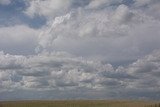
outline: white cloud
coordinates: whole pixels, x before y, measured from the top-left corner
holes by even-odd
[[[159,11],[154,12],[152,11],[159,10],[159,0],[152,0],[141,1],[137,0],[130,6],[124,5],[122,0],[93,0],[77,2],[70,0],[31,0],[26,2],[29,4],[25,11],[28,16],[37,18],[34,16],[45,17],[48,23],[38,30],[36,30],[24,25],[19,25],[4,27],[0,27],[0,49],[5,51],[0,53],[0,95],[4,94],[10,91],[14,93],[20,90],[24,94],[28,92],[34,93],[39,97],[39,92],[44,92],[45,95],[41,94],[43,97],[47,96],[52,98],[53,94],[61,96],[61,98],[67,98],[67,96],[74,98],[82,97],[83,98],[153,98],[160,98],[159,96],[156,96],[160,89],[159,73],[160,69],[160,52],[157,50],[160,50],[160,30]],[[23,54],[21,55],[13,55],[15,54]],[[5,54],[6,51],[9,54]],[[10,96],[12,94],[6,94]],[[34,49],[37,53],[35,54]],[[21,97],[16,95],[16,97]],[[0,99],[5,96],[0,97]]]
[[[0,68],[3,69],[17,69],[21,68],[21,65],[24,59],[24,57],[22,56],[14,56],[7,54],[4,56],[4,52],[1,52],[0,55],[0,59],[2,63],[0,64]]]
[[[49,17],[47,18],[51,17],[55,17],[55,15],[60,13],[62,12],[63,14],[65,10],[66,11],[71,4],[71,0],[64,0],[66,1],[62,0],[29,0],[31,1],[27,1],[29,6],[26,10],[25,13],[31,17],[33,17],[37,15],[42,16]]]
[[[142,92],[144,97],[149,97],[153,96],[153,93],[158,93],[160,89],[160,83],[159,79],[160,71],[160,58],[159,54],[160,55],[159,51],[156,51],[152,53],[153,54],[148,55],[143,58],[138,60],[132,64],[128,66],[129,67],[125,70],[130,73],[128,74],[134,75],[136,75],[134,76],[138,78],[133,81],[132,81],[128,84],[126,89],[130,91],[128,92],[131,92],[131,90],[135,90],[135,94],[139,94],[139,92]],[[148,92],[151,95],[147,95]],[[160,96],[156,96],[155,98],[158,97]],[[139,95],[135,95],[137,96]],[[154,97],[152,98],[154,99]]]
[[[76,57],[67,53],[62,52],[48,53],[42,53],[38,55],[30,56],[29,57],[13,55],[5,54],[1,51],[0,59],[3,59],[3,62],[0,63],[0,81],[1,93],[3,92],[21,90],[27,90],[34,91],[35,89],[39,91],[46,91],[50,90],[60,92],[64,90],[67,91],[71,90],[73,91],[80,90],[84,90],[88,93],[90,90],[101,91],[105,91],[106,94],[117,92],[122,92],[118,97],[124,97],[120,95],[125,95],[129,92],[131,93],[125,98],[129,98],[130,94],[132,96],[138,94],[142,89],[144,94],[138,96],[139,97],[144,97],[149,98],[145,94],[149,91],[153,94],[152,92],[157,92],[160,87],[159,83],[160,67],[159,51],[157,51],[140,59],[126,67],[121,66],[115,69],[111,64],[104,64],[99,61],[99,62],[88,60],[78,57]],[[19,66],[21,67],[16,67]]]
[[[139,57],[143,56],[151,52],[156,49],[159,49],[158,45],[159,43],[159,33],[158,29],[160,28],[160,22],[147,14],[145,14],[136,10],[131,10],[128,6],[124,5],[119,5],[116,9],[108,10],[104,9],[95,11],[80,9],[62,16],[56,17],[53,21],[49,21],[47,25],[39,36],[39,45],[37,48],[38,51],[42,50],[49,51],[66,51],[73,54],[80,56],[89,57],[93,58],[98,57],[105,60],[113,62],[118,61],[126,61],[135,60]],[[62,20],[56,20],[60,18]],[[151,42],[154,41],[154,43]]]
[[[129,10],[129,8],[125,5],[119,5],[115,11],[114,15],[113,16],[113,20],[112,18],[113,21],[121,24],[121,23],[125,23],[129,22],[133,23],[131,22],[133,17],[134,17],[135,14]]]
[[[104,88],[103,84],[103,81],[107,81],[106,76],[103,76],[103,74],[108,74],[112,73],[112,75],[114,75],[114,71],[112,66],[109,64],[102,65],[100,62],[88,61],[81,58],[77,58],[71,55],[64,53],[58,52],[60,53],[46,53],[40,54],[37,56],[31,56],[27,58],[23,56],[10,55],[2,53],[1,54],[0,58],[3,59],[3,63],[0,63],[0,68],[1,80],[2,84],[6,87],[14,86],[18,84],[22,84],[18,86],[20,87],[15,87],[15,89],[30,89],[45,90],[66,89],[71,88],[76,89],[81,87],[85,87],[91,89],[95,89]],[[112,79],[112,76],[110,76],[109,83],[113,81],[118,83],[118,80]],[[4,80],[1,76],[5,75],[8,77],[4,77],[8,80]],[[10,84],[8,85],[9,80]],[[7,92],[8,88],[6,88]],[[17,78],[18,80],[15,79]],[[7,83],[5,82],[8,81]]]
[[[51,27],[50,24],[48,28],[48,26],[44,29],[42,29],[41,33],[39,35],[39,43],[42,47],[51,46],[52,42],[51,40],[55,41],[53,40],[57,38],[57,37],[55,34],[53,37],[52,33],[54,28],[55,30],[56,26],[62,23],[63,23],[70,18],[71,13],[69,13],[63,16],[57,17],[55,19],[51,24]],[[36,49],[37,53],[39,51],[39,47],[37,47]]]
[[[9,5],[11,2],[11,0],[0,0],[0,4],[3,5]]]
[[[64,14],[72,10],[74,10],[80,7],[80,8],[83,7],[87,9],[96,9],[100,8],[104,6],[117,5],[121,4],[123,0],[97,0],[99,1],[95,0],[78,1],[70,0],[65,1],[61,0],[53,0],[55,1],[51,0],[29,0],[31,1],[26,1],[28,5],[28,8],[23,12],[26,13],[28,16],[33,17],[37,15],[42,16],[43,16],[47,18],[52,18],[57,16],[58,15]],[[77,6],[74,6],[75,5]]]
[[[158,70],[160,66],[159,64],[160,62],[159,63],[160,59],[160,56],[159,51],[154,51],[152,54],[148,55],[143,58],[138,60],[134,63],[130,65],[130,66],[129,72],[133,73],[132,72],[137,74],[140,73],[141,74],[146,73],[146,75],[152,75],[152,72],[154,75],[154,71],[156,73],[157,72],[158,74],[159,70]]]

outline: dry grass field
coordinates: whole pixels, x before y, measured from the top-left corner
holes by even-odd
[[[0,107],[160,107],[160,103],[145,101],[113,101],[97,100],[99,101],[95,100],[87,100],[89,101],[83,100],[78,100],[74,101],[6,101],[0,102]]]

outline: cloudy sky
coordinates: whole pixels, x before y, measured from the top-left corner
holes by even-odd
[[[160,99],[160,16],[160,0],[0,0],[0,100],[53,99],[145,99],[156,100]]]

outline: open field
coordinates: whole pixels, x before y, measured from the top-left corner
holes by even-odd
[[[95,100],[79,100],[73,101],[69,100],[71,101],[6,101],[0,102],[0,107],[160,107],[160,103],[155,102],[143,101],[113,101],[97,100],[99,101]]]

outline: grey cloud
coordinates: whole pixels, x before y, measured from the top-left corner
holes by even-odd
[[[50,89],[49,82],[47,80],[47,78],[43,77],[39,77],[32,75],[34,76],[26,76],[24,75],[21,81],[19,82],[21,82],[21,86],[16,89],[32,90],[36,89],[37,87],[37,90],[42,90],[40,89],[47,90],[49,87]]]
[[[148,55],[145,57],[141,59],[140,59],[132,64],[127,68],[127,70],[129,73],[130,74],[135,75],[135,76],[140,79],[136,79],[136,80],[130,82],[130,84],[126,87],[128,87],[138,90],[143,90],[147,92],[148,90],[152,90],[153,93],[153,91],[155,92],[159,90],[160,86],[159,81],[159,77],[157,76],[155,76],[155,72],[158,73],[160,72],[159,69],[159,51],[156,51],[152,53],[153,54]],[[146,66],[146,64],[149,64],[147,63],[151,63],[151,65]]]
[[[48,54],[50,53],[43,53],[45,54],[40,54],[37,56],[32,56],[28,58],[24,58],[23,62],[20,62],[22,68],[16,69],[1,69],[1,75],[4,75],[3,74],[7,76],[8,80],[6,81],[11,81],[12,86],[16,85],[15,86],[16,89],[34,89],[36,88],[40,90],[49,89],[54,89],[52,90],[59,88],[60,90],[64,88],[74,86],[74,90],[77,87],[87,87],[91,89],[95,89],[104,88],[102,84],[108,85],[109,87],[110,83],[118,83],[118,78],[115,77],[110,75],[109,80],[105,79],[108,77],[101,72],[105,71],[107,76],[107,73],[109,76],[109,72],[115,72],[113,69],[112,65],[108,64],[104,65],[103,64],[99,62],[89,61],[79,58],[77,58],[71,55],[67,56],[69,54],[61,53],[54,53]],[[4,82],[3,78],[1,78],[1,82],[7,87],[11,87],[9,85]],[[11,58],[10,57],[14,57],[13,55],[9,55],[9,57],[3,61],[4,62]],[[61,63],[61,66],[54,66],[57,61],[59,62],[57,63]],[[15,58],[16,61],[20,61],[17,56]],[[53,63],[53,66],[47,66],[47,64],[52,65]],[[12,63],[12,59],[8,61]],[[5,53],[3,57],[6,57]],[[10,75],[9,78],[7,75]],[[45,62],[44,64],[41,62]],[[104,83],[106,80],[106,84]]]
[[[42,32],[39,36],[39,45],[36,49],[38,52],[43,51],[65,51],[69,53],[88,58],[95,58],[95,57],[106,60],[111,62],[136,60],[138,58],[150,53],[156,49],[159,49],[160,42],[159,33],[159,21],[149,15],[133,9],[127,6],[122,4],[117,6],[116,8],[107,10],[107,9],[98,10],[96,11],[83,9],[78,9],[65,15],[60,16],[55,18],[53,21],[49,21],[48,25],[44,28]]]
[[[121,3],[122,3],[123,0],[117,0],[119,1],[115,0],[97,0],[99,1],[95,0],[90,0],[90,2],[87,7],[87,8],[92,9],[101,8],[105,6],[116,5],[117,3],[117,5]]]
[[[132,11],[129,10],[128,6],[124,5],[121,5],[116,8],[118,9],[116,9],[114,14],[112,18],[113,18],[113,22],[116,22],[120,24],[131,23],[133,22],[131,21],[135,20],[132,18],[136,17],[136,13],[135,15]]]
[[[50,19],[51,18],[52,18],[58,15],[63,14],[67,12],[71,11],[75,9],[83,7],[83,8],[90,9],[95,9],[117,4],[118,5],[122,3],[124,1],[122,0],[97,0],[99,1],[93,0],[82,0],[80,1],[68,0],[64,2],[63,0],[53,0],[55,1],[49,0],[44,0],[46,1],[40,0],[29,0],[31,1],[26,1],[28,5],[28,6],[24,12],[26,14],[31,17],[35,17],[36,15],[43,16]],[[46,5],[48,6],[45,6]]]
[[[109,1],[111,0],[106,1],[100,0],[102,1],[88,0],[81,8],[76,8],[64,12],[48,19],[47,24],[38,30],[32,29],[24,25],[11,27],[2,27],[0,31],[1,37],[0,45],[0,49],[8,53],[15,54],[21,54],[25,55],[31,54],[35,54],[34,49],[36,52],[47,51],[51,52],[54,51],[64,51],[78,56],[82,56],[86,58],[93,59],[97,58],[105,61],[112,62],[116,63],[122,61],[124,62],[137,60],[137,58],[141,57],[151,52],[156,49],[159,49],[159,28],[160,28],[159,24],[160,22],[154,17],[154,15],[147,12],[149,10],[144,10],[144,13],[142,8],[136,8],[138,7],[124,5],[122,1]],[[58,11],[42,5],[49,4],[54,4],[52,0],[41,1],[43,0],[35,1],[25,1],[30,3],[27,9],[31,8],[32,15],[37,14],[45,15],[46,17],[50,14],[53,15],[54,11]],[[92,9],[85,8],[93,2],[101,2],[98,4],[105,2],[109,4],[113,2],[119,4],[112,7],[106,7],[102,9],[98,9],[99,7]],[[69,1],[68,0],[66,4],[61,1],[57,1],[58,4],[57,9],[64,5],[67,5],[66,8],[73,8],[69,5],[73,3],[73,1]],[[36,8],[40,7],[41,8],[47,8],[46,11],[48,12],[41,12]],[[157,0],[156,2],[148,3],[148,5],[154,4],[155,5],[159,3]],[[41,32],[38,39],[36,35]],[[19,32],[18,34],[14,34],[13,32]],[[78,5],[82,3],[77,2]],[[18,38],[20,39],[15,39],[15,37]]]
[[[0,0],[0,5],[9,5],[10,4],[12,0]]]
[[[114,0],[87,0],[84,4],[78,0],[78,2],[74,1],[77,6],[73,7],[73,0],[68,0],[64,2],[63,0],[29,0],[31,1],[26,1],[28,6],[24,12],[31,17],[39,16],[46,17],[48,23],[41,28],[36,30],[24,25],[19,25],[4,27],[0,27],[0,48],[10,54],[0,53],[0,99],[19,98],[46,98],[50,99],[55,98],[121,98],[144,98],[149,99],[156,98],[156,99],[160,98],[157,94],[160,89],[160,83],[159,79],[160,71],[160,51],[159,53],[160,45],[160,24],[158,12],[157,10],[155,15],[152,11],[159,9],[159,0],[148,0],[144,1],[135,0],[133,4],[128,5],[124,5],[122,0],[118,1]],[[120,66],[115,67],[109,62],[120,62]],[[15,94],[19,90],[25,97]],[[123,66],[121,62],[127,62],[129,61],[133,61]],[[11,55],[13,54],[24,54],[22,55]],[[35,93],[35,96],[34,96],[29,93]],[[33,52],[34,50],[38,53]]]
[[[158,69],[158,67],[152,63],[145,63],[144,65],[144,63],[141,65],[138,66],[142,66],[138,68],[135,72],[141,73],[145,73],[143,72],[147,73],[148,72],[149,74],[150,71]]]
[[[99,85],[100,83],[103,87],[103,85],[107,87],[107,88],[112,87],[121,87],[121,85],[123,85],[121,81],[117,81],[115,78],[115,80],[111,79],[105,79],[105,80],[100,82]]]
[[[157,69],[159,68],[159,62],[160,64],[159,59],[159,51],[154,51],[152,54],[148,55],[142,59],[139,60],[130,65],[129,70],[130,72],[139,73],[146,73],[150,72],[153,73],[153,71],[157,71],[158,73]]]
[[[11,68],[11,70],[15,69],[19,69],[23,68],[22,64],[25,60],[25,57],[16,55],[12,55],[14,56],[7,54],[6,56],[2,50],[0,53],[0,61],[1,61],[0,65],[0,69],[3,70],[10,70]]]
[[[22,80],[19,80],[18,83],[21,84],[20,89],[25,87],[28,88],[35,88],[41,86],[43,86],[43,80],[48,79],[45,83],[51,84],[51,86],[49,85],[48,84],[48,88],[54,88],[56,86],[62,88],[66,86],[71,86],[72,84],[78,86],[80,86],[82,80],[83,82],[92,78],[92,79],[96,79],[98,75],[96,72],[100,72],[101,71],[93,66],[100,66],[96,64],[98,63],[92,62],[88,62],[78,58],[79,59],[69,56],[65,56],[66,54],[61,53],[53,54],[55,53],[51,54],[42,54],[38,56],[34,56],[29,58],[24,58],[23,62],[16,63],[18,64],[16,65],[21,64],[22,68],[16,69],[15,71],[12,67],[12,69],[1,69],[1,71],[3,71],[7,73],[7,70],[8,70],[8,73],[12,73],[12,72],[21,77]],[[17,57],[10,55],[3,55],[2,57],[10,56],[7,59],[3,60],[3,62],[8,61],[8,63],[12,62],[12,60],[8,60],[12,58],[12,57],[16,58],[13,60],[17,61],[21,61]],[[61,63],[62,66],[54,66],[55,64],[58,60],[59,62],[57,63]],[[86,70],[86,68],[83,69],[83,66],[90,66],[88,69],[87,73]],[[11,81],[15,84],[13,85],[17,84],[15,81]],[[47,66],[48,63],[53,66]],[[7,78],[11,80],[11,77],[9,77]],[[89,70],[90,67],[93,70]],[[11,76],[15,76],[16,75],[11,75]],[[44,61],[44,65],[42,62]],[[46,65],[45,63],[46,61],[47,63]],[[3,74],[3,72],[0,73]],[[82,86],[84,85],[85,86],[83,83]],[[59,69],[54,69],[57,68]],[[8,84],[3,84],[6,85]]]
[[[150,63],[154,62],[154,66],[158,69],[160,69],[159,62],[159,51],[153,53],[148,55],[141,59],[126,67],[119,67],[115,69],[109,64],[104,64],[100,62],[97,62],[89,60],[85,60],[81,58],[61,52],[57,53],[42,53],[38,55],[28,57],[28,58],[24,57],[23,63],[21,62],[22,68],[17,70],[13,69],[1,69],[0,72],[1,93],[8,91],[24,90],[28,90],[32,91],[37,90],[46,92],[50,90],[58,92],[65,90],[71,90],[75,91],[79,89],[80,92],[84,90],[89,94],[90,90],[95,91],[100,94],[98,91],[108,90],[105,94],[110,93],[114,94],[123,93],[123,95],[127,95],[126,93],[130,92],[134,94],[142,90],[144,91],[144,94],[138,95],[130,95],[134,98],[140,97],[151,98],[145,95],[149,90],[150,93],[158,91],[160,87],[159,84],[159,77],[153,73],[160,71],[153,68],[149,69],[149,71],[145,71],[141,72],[141,71],[136,69],[145,69],[149,66],[145,66],[146,63]],[[2,62],[7,61],[13,57],[18,61],[20,61],[16,56],[3,54],[3,57],[10,56]],[[57,60],[62,66],[54,66]],[[52,65],[53,63],[53,66],[47,66],[47,64]],[[120,94],[119,97],[124,97]],[[129,95],[125,97],[130,98]],[[45,62],[43,66],[43,61]],[[59,69],[55,69],[55,67],[58,68]]]
[[[38,43],[37,39],[39,32],[39,30],[36,30],[29,27],[25,25],[16,25],[12,26],[4,27],[4,26],[0,28],[0,50],[4,50],[2,51],[13,54],[24,55],[32,54],[36,53],[34,52],[36,45],[37,47],[37,41]]]
[[[29,0],[31,1],[26,1],[28,5],[28,8],[23,12],[25,13],[29,16],[31,17],[35,17],[36,15],[43,16],[48,17],[46,18],[51,18],[60,13],[64,13],[65,10],[66,12],[71,5],[72,1],[73,0],[62,1],[64,0],[44,0],[46,1],[42,0]]]
[[[48,69],[42,68],[41,67],[37,68],[33,69],[35,68],[28,68],[20,70],[17,70],[17,72],[19,75],[26,76],[35,76],[35,77],[49,75],[50,73],[49,74]]]
[[[56,81],[55,85],[59,87],[68,87],[77,86],[78,84],[79,83],[69,82],[65,82],[61,80],[57,81]]]
[[[142,6],[151,5],[155,3],[159,2],[159,0],[134,0],[135,3],[133,4],[137,6]]]
[[[133,0],[136,2],[132,5],[136,7],[134,8],[137,9],[137,6],[139,10],[144,12],[152,17],[156,18],[156,19],[160,20],[160,16],[159,13],[160,13],[159,9],[160,1],[158,0]]]

